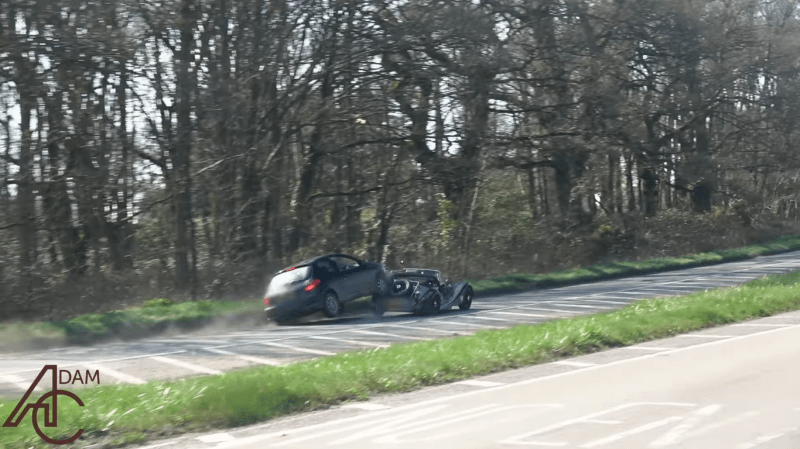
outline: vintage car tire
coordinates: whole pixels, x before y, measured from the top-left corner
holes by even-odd
[[[335,292],[329,291],[324,294],[323,300],[323,310],[326,316],[330,318],[336,317],[340,314],[342,310],[342,306]]]
[[[411,289],[411,285],[409,281],[404,279],[395,279],[393,283],[392,282],[392,287],[391,292],[392,296],[403,296],[409,293],[410,289]]]
[[[469,310],[471,306],[472,302],[473,294],[473,290],[471,286],[466,286],[464,290],[461,295],[461,298],[459,302],[458,306],[460,310]]]
[[[442,302],[442,298],[441,294],[437,291],[435,291],[431,298],[426,301],[424,309],[424,314],[430,316],[437,315],[440,311],[441,306]]]

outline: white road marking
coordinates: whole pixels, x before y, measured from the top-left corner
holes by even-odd
[[[313,349],[302,348],[283,344],[270,341],[266,342],[259,342],[259,344],[271,346],[278,347],[295,351],[302,352],[319,355],[332,355],[336,354],[332,352]]]
[[[533,378],[496,387],[495,391],[543,382],[559,378],[582,374],[587,372],[624,364],[632,363],[668,354],[673,354],[713,346],[727,344],[731,342],[800,328],[800,324],[794,326],[771,329],[755,333],[738,336],[728,339],[708,342],[661,352],[632,357],[590,367],[566,371],[546,376]],[[362,429],[364,425],[364,416],[356,416],[335,420],[331,420],[291,430],[291,435],[303,435],[303,441],[351,429]],[[371,421],[370,425],[376,425],[382,422],[390,423],[396,420],[395,416],[388,414],[409,411],[409,415],[421,407],[431,406],[455,399],[459,399],[486,393],[482,388],[414,403],[383,411],[376,411],[374,416],[382,420],[377,423]],[[225,443],[214,449],[228,449],[237,448],[250,444],[255,444],[286,435],[286,430],[239,439],[235,442]],[[434,411],[442,410],[447,405],[441,405],[433,407]],[[341,427],[351,423],[355,425],[348,428]],[[310,433],[317,430],[321,432],[314,434]],[[683,404],[688,407],[696,404]],[[661,404],[665,405],[683,405],[681,404]],[[586,416],[586,420],[595,416]],[[533,434],[525,434],[522,438]],[[510,444],[519,444],[514,441]]]
[[[684,440],[688,431],[692,429],[702,418],[709,416],[717,412],[721,409],[721,405],[715,404],[700,409],[693,412],[678,425],[673,428],[649,445],[651,447],[662,447],[676,444]]]
[[[150,359],[180,367],[193,371],[206,374],[220,374],[223,372],[218,370],[204,367],[175,359],[161,356],[155,356]]]
[[[203,348],[204,350],[224,355],[229,355],[244,360],[249,361],[260,364],[269,365],[273,366],[282,364],[280,361],[273,359],[243,355],[220,349],[214,348]]]
[[[560,306],[568,307],[575,307],[582,308],[607,310],[612,309],[616,309],[616,307],[600,306],[589,305],[577,304],[572,304],[564,302],[554,302],[551,304],[557,306],[562,307]]]
[[[346,404],[341,406],[341,408],[347,408],[365,410],[370,411],[383,410],[391,408],[386,405],[374,403],[354,403],[352,404]]]
[[[334,337],[318,336],[309,336],[309,338],[328,340],[336,341],[358,345],[382,348],[388,347],[390,345],[369,342],[356,340],[343,339]]]
[[[161,353],[140,355],[108,359],[103,359],[93,362],[96,363],[104,363],[139,359],[150,358],[156,356],[170,355],[174,354],[185,353],[185,350],[181,350],[177,351],[167,352]],[[59,368],[66,367],[71,367],[82,366],[85,364],[80,362],[73,363],[58,363]],[[4,373],[2,374],[14,374],[32,372],[37,372],[41,369],[37,368],[38,369],[27,369]]]
[[[596,366],[597,364],[593,363],[573,361],[567,360],[563,360],[559,361],[551,362],[551,364],[568,366],[581,367],[581,368],[586,367]]]
[[[605,420],[597,420],[596,418],[622,410],[640,406],[660,406],[693,407],[697,404],[687,403],[636,402],[617,406],[604,410],[579,417],[566,420],[552,424],[536,430],[507,438],[498,443],[503,444],[523,445],[542,446],[562,446],[568,444],[564,442],[529,441],[531,437],[545,434],[552,431],[559,430],[574,425],[584,423],[601,423]],[[515,384],[510,384],[508,386],[534,383],[535,379],[519,382]],[[595,369],[603,364],[583,370],[575,370],[571,373],[582,371]],[[612,362],[604,366],[619,363],[617,362]],[[649,358],[653,356],[644,356],[641,358]],[[613,421],[606,421],[606,423],[616,423]],[[596,444],[596,441],[586,444]],[[585,445],[581,447],[592,447]],[[560,376],[555,374],[553,377]]]
[[[237,439],[231,435],[227,433],[215,433],[217,434],[203,435],[205,436],[196,437],[196,440],[206,443],[220,443],[232,441]]]
[[[371,331],[361,330],[354,330],[351,332],[355,332],[364,334],[377,335],[394,337],[404,339],[422,340],[426,340],[425,338],[419,337],[406,336],[397,334],[388,333]]]
[[[614,304],[621,305],[625,305],[629,304],[628,302],[620,301],[603,300],[582,298],[581,300],[587,302],[596,302]],[[591,296],[595,298],[595,295]]]
[[[103,375],[107,375],[126,383],[137,384],[144,384],[147,382],[144,380],[124,373],[107,367],[96,364],[90,363],[84,363],[83,366],[92,370],[99,371],[101,376]]]
[[[12,374],[5,374],[0,376],[0,381],[11,384],[25,391],[30,387],[30,384],[27,384],[23,378],[19,376]],[[38,384],[36,390],[40,390],[42,389]]]
[[[680,334],[678,335],[673,336],[676,337],[687,337],[708,338],[715,338],[720,339],[737,337],[733,335],[723,335],[701,334]]]
[[[482,387],[495,387],[505,385],[505,383],[495,382],[490,381],[472,380],[467,380],[463,381],[455,382],[455,384]]]
[[[604,445],[624,438],[633,435],[657,428],[673,422],[682,420],[682,416],[674,416],[653,422],[625,431],[600,439],[584,444],[578,447],[586,448],[590,448]]]
[[[772,324],[752,323],[735,323],[737,324],[732,324],[732,326],[740,326],[744,327],[746,326],[755,327],[783,327],[788,325],[786,324]]]
[[[425,331],[429,331],[441,333],[445,333],[451,335],[455,332],[452,330],[446,330],[430,328],[418,327],[409,326],[400,324],[388,324],[388,323],[383,326],[390,327],[401,327],[399,328],[418,330]],[[437,321],[433,323],[438,323]]]
[[[745,443],[739,446],[742,449],[749,449],[754,448],[764,443],[778,438],[784,435],[784,432],[775,434],[764,436],[759,437],[750,442]]]
[[[551,315],[537,314],[531,314],[512,312],[496,311],[488,312],[490,313],[503,314],[519,316],[531,317],[538,318],[553,318],[553,316]]]
[[[557,313],[558,313],[581,314],[582,312],[572,310],[568,310],[554,309],[549,308],[527,307],[523,307],[522,310],[532,310],[545,311]]]
[[[482,319],[496,321],[503,321],[508,322],[514,320],[499,318],[491,317],[487,317],[482,315],[472,314],[468,315],[463,315],[463,318],[478,319]]]
[[[210,435],[205,435],[195,438],[195,439],[204,443],[223,443],[237,439],[232,435],[228,433],[213,433]]]
[[[436,323],[443,324],[447,324],[463,326],[475,327],[484,328],[491,328],[498,329],[498,327],[469,323],[458,322],[444,321],[437,320]]]
[[[668,347],[662,347],[642,346],[627,346],[620,349],[641,350],[658,351],[669,350],[673,350],[678,348]]]

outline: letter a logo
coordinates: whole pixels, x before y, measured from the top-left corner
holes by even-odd
[[[58,395],[64,395],[73,399],[79,406],[83,407],[84,405],[80,398],[72,392],[58,389],[57,369],[57,365],[45,365],[19,402],[4,423],[2,427],[17,427],[29,410],[32,410],[32,423],[35,431],[44,441],[56,445],[63,445],[76,441],[82,434],[85,429],[79,429],[72,437],[62,440],[57,440],[49,437],[43,433],[39,425],[38,418],[38,410],[43,409],[45,417],[45,427],[51,428],[57,426],[57,417],[58,413],[57,402]],[[52,371],[52,386],[51,391],[46,393],[42,396],[34,403],[28,403],[28,398],[48,371]],[[45,403],[46,400],[52,398],[52,413],[50,413],[50,404]]]

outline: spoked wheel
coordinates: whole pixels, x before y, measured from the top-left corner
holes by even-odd
[[[377,283],[376,291],[377,295],[382,296],[380,297],[387,296],[390,292],[390,284],[388,279],[386,276],[379,273],[376,278],[376,285]]]
[[[324,299],[324,312],[327,317],[336,317],[341,313],[342,307],[339,301],[337,295],[332,291],[330,291],[325,294]]]
[[[470,309],[472,302],[473,295],[473,291],[471,286],[467,286],[462,293],[458,306],[460,310],[466,310]]]

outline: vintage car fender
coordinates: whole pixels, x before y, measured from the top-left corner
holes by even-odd
[[[441,306],[442,309],[448,309],[457,304],[458,299],[465,288],[469,285],[467,282],[463,281],[451,284],[449,293],[446,298],[443,298],[443,302]]]

